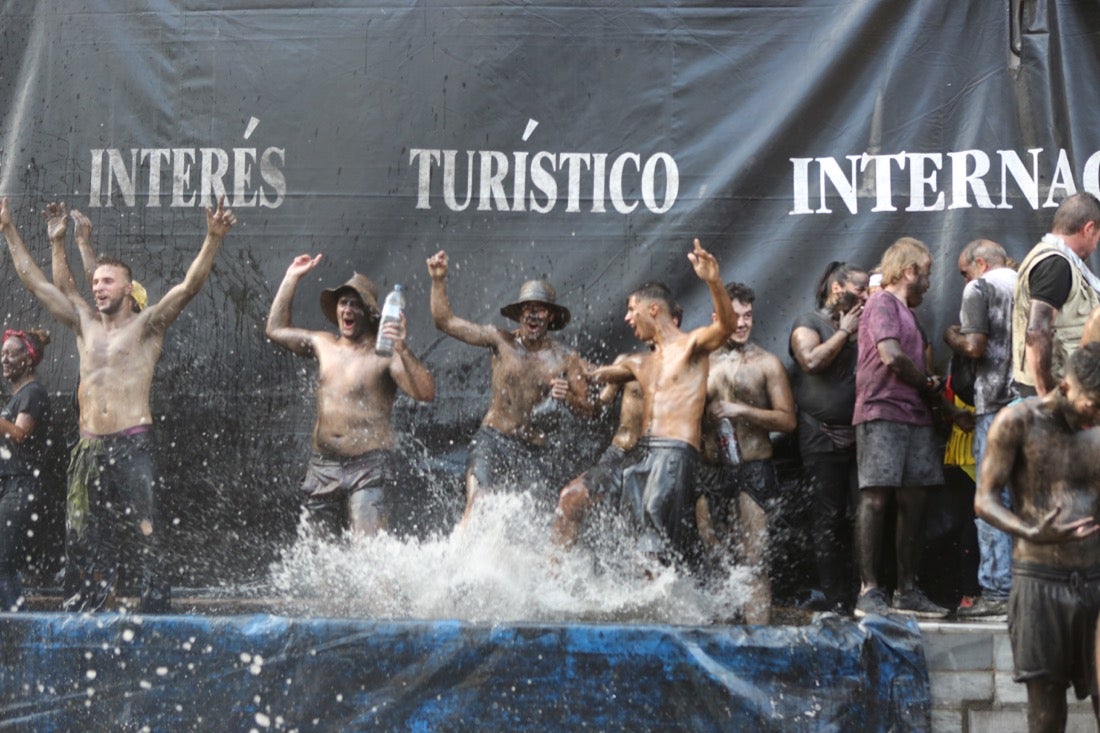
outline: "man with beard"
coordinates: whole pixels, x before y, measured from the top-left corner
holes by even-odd
[[[698,278],[706,283],[713,299],[715,316],[711,324],[683,333],[673,318],[673,303],[666,285],[647,282],[628,296],[625,321],[631,326],[637,339],[653,346],[650,353],[632,355],[619,363],[595,369],[591,374],[596,381],[625,384],[637,380],[642,392],[642,437],[638,442],[638,460],[625,470],[621,503],[627,508],[639,533],[639,549],[660,559],[692,561],[697,551],[698,532],[695,520],[695,476],[701,439],[701,422],[705,405],[710,353],[723,344],[734,328],[732,305],[723,289],[717,260],[695,240],[689,259]]]
[[[1066,688],[1072,683],[1078,700],[1091,695],[1095,713],[1098,709],[1094,649],[1095,629],[1100,606],[1100,482],[1100,432],[1094,428],[1100,418],[1100,343],[1089,343],[1070,355],[1060,384],[1041,398],[1026,399],[1002,409],[991,425],[976,494],[975,511],[984,520],[1013,536],[1012,568],[1013,578],[1008,605],[1008,626],[1014,661],[1014,679],[1027,686],[1029,730],[1034,731],[1064,731],[1067,718]],[[1000,492],[1008,486],[1012,509],[1003,505]]]
[[[556,291],[547,280],[529,280],[522,285],[518,300],[501,308],[502,315],[519,323],[519,328],[509,331],[490,324],[477,324],[456,316],[452,310],[447,293],[448,255],[442,250],[426,260],[432,281],[430,301],[433,320],[439,330],[467,344],[488,348],[491,353],[491,403],[470,445],[466,471],[466,506],[460,525],[467,522],[478,499],[487,492],[504,488],[515,489],[535,487],[536,497],[545,487],[541,486],[544,470],[540,463],[548,437],[547,430],[540,422],[536,407],[554,408],[556,403],[563,403],[577,416],[592,417],[594,406],[588,394],[585,364],[577,352],[549,337],[548,332],[562,329],[570,319],[570,310],[556,303]]]
[[[855,507],[856,465],[855,432],[852,421],[855,398],[855,373],[857,357],[857,334],[869,278],[866,272],[848,263],[831,261],[819,281],[816,294],[816,310],[800,315],[794,322],[789,340],[789,352],[799,367],[793,378],[798,414],[798,439],[803,468],[813,490],[812,534],[820,594],[815,593],[808,606],[814,610],[844,611],[851,608],[850,513]]]
[[[170,586],[162,573],[158,533],[154,526],[151,385],[167,329],[206,282],[223,239],[237,220],[221,199],[216,211],[206,208],[206,237],[183,281],[170,289],[159,302],[148,307],[136,300],[130,268],[118,260],[101,258],[93,274],[94,308],[80,296],[65,255],[67,216],[64,205],[51,205],[47,212],[47,229],[51,243],[55,283],[50,283],[29,253],[13,223],[6,197],[0,204],[0,228],[6,238],[16,272],[29,291],[60,321],[76,333],[80,378],[78,392],[80,439],[73,451],[69,474],[67,533],[66,607],[78,610],[102,609],[115,591],[120,544],[137,544],[142,576],[140,612],[167,612],[170,607]]]
[[[771,597],[768,554],[768,512],[778,498],[779,483],[772,460],[771,432],[790,433],[797,425],[794,400],[786,370],[776,356],[752,342],[754,290],[742,283],[731,282],[724,287],[734,315],[735,328],[720,348],[711,354],[707,390],[707,409],[704,433],[703,468],[700,472],[701,497],[699,513],[710,521],[704,523],[713,533],[712,540],[723,553],[733,548],[736,538],[740,538],[740,559],[751,569],[750,596],[745,606],[745,620],[752,624],[767,624],[770,619]],[[720,420],[731,421],[740,454],[740,462],[731,466],[719,444],[717,426]]]
[[[338,327],[338,334],[294,328],[291,322],[292,302],[299,280],[319,263],[322,255],[301,254],[291,263],[272,303],[265,333],[274,343],[300,356],[315,358],[318,362],[317,415],[312,436],[312,453],[302,487],[305,520],[333,533],[349,529],[357,535],[371,535],[388,528],[389,510],[396,489],[391,416],[398,389],[421,403],[435,399],[434,378],[406,345],[406,318],[384,324],[381,331],[393,341],[393,353],[385,357],[374,352],[380,319],[375,284],[358,272],[342,286],[322,291],[320,302],[323,314]]]
[[[929,600],[916,584],[916,573],[921,545],[921,531],[927,488],[943,484],[942,455],[937,449],[930,402],[937,399],[942,380],[924,371],[926,342],[912,309],[918,306],[929,287],[932,261],[928,248],[919,240],[903,236],[884,253],[881,264],[883,290],[869,296],[859,327],[859,352],[856,374],[856,401],[852,420],[856,427],[858,475],[860,491],[856,533],[861,585],[855,616],[888,613],[892,607],[878,581],[887,506],[892,495],[897,501],[896,553],[898,586],[891,605],[894,610],[927,618],[942,618],[948,611]]]

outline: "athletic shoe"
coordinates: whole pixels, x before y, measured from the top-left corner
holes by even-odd
[[[967,607],[960,605],[956,616],[960,619],[989,621],[1007,621],[1007,598],[989,598],[983,595],[978,598]]]
[[[891,609],[887,601],[886,591],[879,587],[875,587],[860,595],[857,601],[854,611],[854,615],[858,618],[863,618],[871,614],[882,615],[890,614]]]
[[[898,612],[913,615],[919,618],[932,619],[941,619],[949,615],[949,610],[934,603],[918,588],[915,587],[905,592],[895,592],[892,605],[893,609]]]

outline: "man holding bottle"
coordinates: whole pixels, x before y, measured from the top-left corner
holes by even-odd
[[[772,461],[773,451],[769,432],[789,433],[796,428],[795,404],[787,374],[779,358],[752,342],[754,290],[742,283],[729,282],[724,289],[732,305],[735,328],[722,347],[711,354],[707,387],[707,408],[703,436],[703,465],[700,471],[701,496],[699,500],[700,529],[704,542],[721,553],[729,551],[736,537],[740,536],[740,558],[752,572],[750,601],[745,604],[745,622],[764,625],[770,621],[771,592],[767,552],[768,538],[767,511],[778,498],[779,484]],[[733,427],[732,435],[722,440],[723,427]],[[734,524],[739,518],[740,530]]]
[[[406,322],[403,314],[380,323],[376,285],[358,272],[343,285],[323,291],[320,298],[322,312],[339,328],[336,334],[293,327],[291,320],[292,302],[299,280],[319,263],[322,255],[301,254],[291,263],[272,303],[265,332],[270,340],[295,354],[317,359],[319,371],[316,390],[317,415],[312,436],[312,454],[302,486],[304,517],[308,525],[334,533],[349,529],[354,534],[371,535],[387,528],[387,492],[394,491],[392,408],[399,389],[417,401],[433,401],[435,394],[434,378],[406,345]]]

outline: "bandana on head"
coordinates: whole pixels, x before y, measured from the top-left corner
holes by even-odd
[[[136,280],[131,280],[131,296],[138,307],[138,311],[144,310],[148,299],[147,292],[143,286]]]
[[[21,330],[12,330],[10,329],[5,331],[3,340],[6,341],[13,337],[18,338],[22,341],[31,361],[32,367],[37,365],[41,362],[43,355],[41,351],[37,348],[34,337],[30,336],[25,332]]]

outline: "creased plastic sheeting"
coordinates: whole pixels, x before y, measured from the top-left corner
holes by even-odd
[[[930,723],[929,683],[916,623],[877,617],[858,624],[833,617],[805,627],[740,627],[696,628],[661,626],[545,625],[484,627],[451,622],[398,623],[273,617],[155,617],[24,614],[0,620],[0,642],[5,660],[0,677],[0,729],[51,731],[369,730],[420,731],[475,730],[926,731]]]

